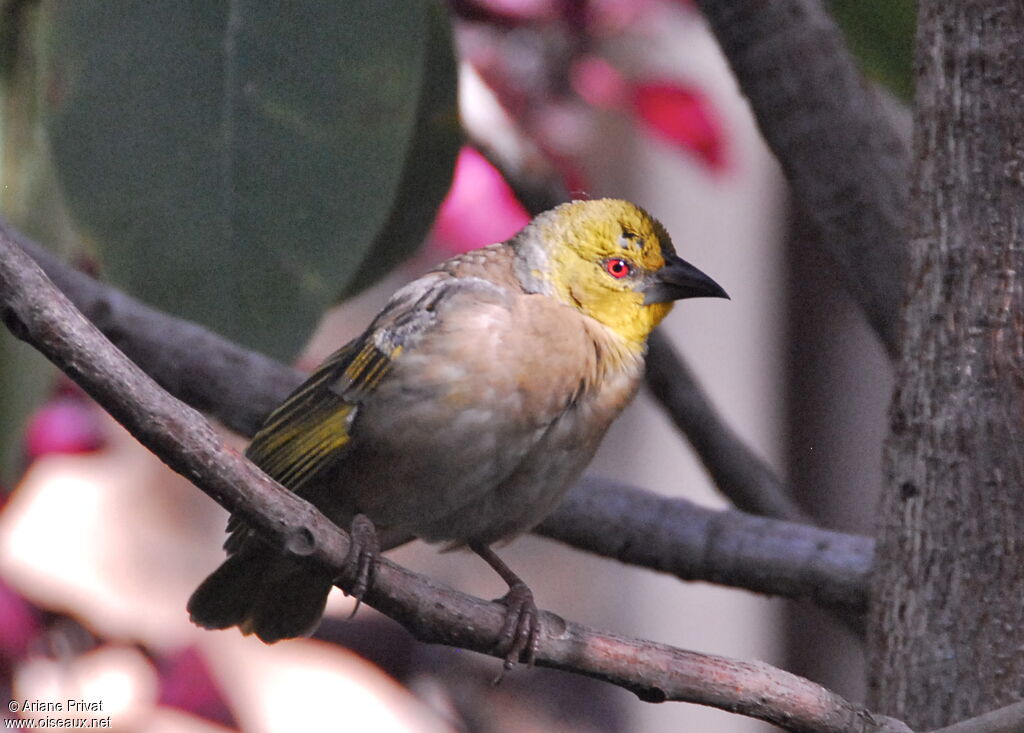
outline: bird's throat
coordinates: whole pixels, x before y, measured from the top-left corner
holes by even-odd
[[[573,306],[598,322],[609,331],[633,353],[644,353],[647,338],[651,332],[671,310],[673,302],[644,305],[642,293],[628,298],[620,294],[613,299],[579,297],[569,288],[568,298]]]

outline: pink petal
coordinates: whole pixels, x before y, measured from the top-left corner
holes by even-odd
[[[529,216],[499,172],[476,149],[466,146],[461,151],[457,160],[453,184],[441,207],[434,225],[433,238],[446,257],[507,239],[519,231],[530,220]]]
[[[558,16],[558,3],[554,0],[449,0],[456,14],[466,19],[510,25],[527,22],[548,21]]]
[[[629,87],[621,73],[605,60],[597,56],[588,55],[575,62],[570,71],[570,81],[575,92],[585,101],[592,106],[603,109],[612,109],[623,105],[629,96]]]
[[[562,179],[571,199],[578,199],[585,200],[590,198],[590,187],[589,182],[580,166],[565,158],[555,158],[552,162]]]
[[[637,22],[643,15],[658,4],[652,0],[590,0],[588,11],[589,30],[593,34],[610,35],[621,32]]]
[[[160,661],[160,685],[159,704],[176,708],[233,727],[236,723],[205,661],[195,647],[187,647],[178,653]]]
[[[52,453],[73,454],[92,452],[102,447],[104,438],[100,419],[90,404],[81,398],[73,396],[58,396],[41,407],[30,417],[25,434],[25,447],[27,456],[30,461]]]
[[[0,670],[8,668],[11,662],[24,657],[30,643],[36,636],[40,628],[40,623],[36,611],[29,603],[0,579]]]
[[[671,82],[647,82],[635,84],[632,89],[632,107],[640,122],[655,136],[697,155],[700,160],[712,170],[719,171],[726,169],[725,143],[717,113],[700,91]]]

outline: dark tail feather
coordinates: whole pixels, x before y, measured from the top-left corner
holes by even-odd
[[[267,644],[283,639],[309,635],[318,626],[332,583],[330,577],[283,558],[272,551],[261,549],[255,552],[244,549],[231,556],[198,587],[186,605],[193,623],[208,629],[222,629],[238,625],[244,634],[254,633]]]

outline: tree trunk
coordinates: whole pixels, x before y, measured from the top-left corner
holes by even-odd
[[[914,187],[910,231],[911,267],[903,337],[886,459],[888,485],[882,503],[873,603],[869,621],[870,707],[905,720],[916,729],[934,728],[1020,699],[1024,693],[1024,246],[1024,7],[1019,0],[945,2],[920,0],[916,61],[917,72]]]

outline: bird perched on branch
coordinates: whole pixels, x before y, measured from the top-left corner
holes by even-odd
[[[375,553],[415,537],[475,551],[508,582],[506,621],[498,643],[506,654],[506,668],[523,656],[531,662],[537,643],[538,613],[529,589],[489,547],[528,531],[552,511],[592,457],[609,425],[634,396],[642,375],[647,336],[680,298],[728,296],[712,279],[677,256],[663,226],[636,205],[618,199],[568,202],[540,215],[512,239],[457,256],[399,290],[363,334],[336,352],[268,418],[249,446],[247,456],[274,479],[313,503],[339,526],[351,525],[354,543],[350,557],[357,598],[371,581]],[[236,517],[229,522],[228,559],[198,587],[187,605],[193,621],[206,628],[238,627],[268,642],[312,633],[319,621],[334,579],[322,568],[285,557]]]

